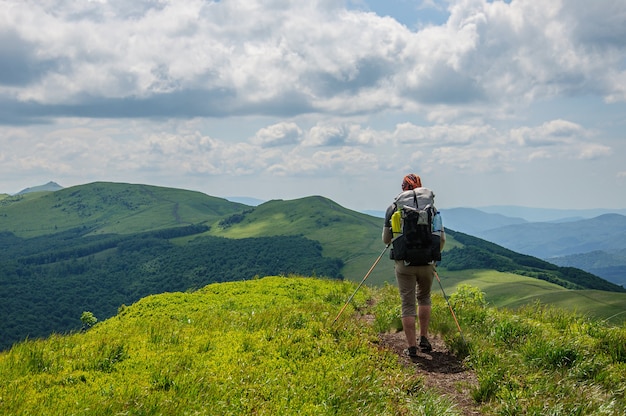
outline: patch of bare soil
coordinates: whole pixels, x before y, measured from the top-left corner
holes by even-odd
[[[423,376],[425,386],[447,397],[463,415],[480,415],[479,408],[473,400],[470,393],[473,386],[477,386],[478,382],[475,374],[464,366],[461,360],[449,351],[440,336],[431,336],[429,339],[433,348],[431,352],[418,352],[418,357],[412,359],[403,353],[407,346],[405,337],[403,332],[379,334],[381,348],[386,348],[398,354],[399,360],[408,367],[414,367],[417,374]]]

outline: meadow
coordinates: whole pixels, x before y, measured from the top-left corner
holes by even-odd
[[[149,296],[132,305],[121,307],[117,315],[81,332],[54,335],[46,339],[21,342],[0,354],[0,413],[10,415],[151,415],[172,414],[223,415],[274,414],[332,415],[462,415],[453,399],[425,387],[424,378],[414,367],[380,345],[380,333],[393,330],[400,308],[394,286],[362,287],[337,322],[333,322],[342,306],[356,287],[355,283],[318,278],[273,276],[245,281],[212,284],[191,292],[176,292]],[[434,296],[432,330],[444,338],[449,348],[479,379],[470,390],[471,399],[482,414],[513,415],[622,415],[626,410],[626,328],[538,304],[515,310],[489,306],[482,290],[462,283],[449,298],[464,331],[461,338],[442,295]]]
[[[483,291],[489,304],[497,307],[515,309],[537,303],[554,306],[573,313],[586,316],[591,319],[606,320],[609,324],[620,325],[626,324],[626,293],[620,293],[597,290],[573,290],[564,288],[556,284],[512,273],[499,272],[494,270],[474,270],[452,271],[441,269],[439,273],[445,290],[452,292],[460,285],[471,285]]]

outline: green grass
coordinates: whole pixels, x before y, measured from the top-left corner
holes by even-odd
[[[87,332],[16,344],[10,351],[0,354],[0,414],[76,414],[175,414],[272,415],[276,414],[335,415],[455,414],[450,403],[423,389],[423,380],[399,364],[395,356],[376,347],[376,335],[372,328],[352,317],[354,307],[365,308],[370,291],[363,288],[337,324],[332,324],[333,318],[354,288],[352,284],[318,279],[272,277],[244,282],[215,284],[193,293],[171,293],[148,297],[122,311],[115,317],[96,325]]]
[[[147,297],[86,332],[21,343],[0,355],[0,411],[4,414],[316,414],[394,415],[399,414],[458,414],[453,405],[427,390],[415,372],[401,366],[395,356],[377,347],[376,333],[391,328],[397,320],[398,303],[396,289],[389,285],[379,289],[363,287],[337,324],[332,324],[333,317],[354,288],[354,284],[316,279],[274,277],[251,281],[210,285],[194,293],[173,293]],[[479,289],[463,285],[450,298],[464,331],[466,341],[461,343],[442,297],[434,296],[433,330],[441,333],[478,375],[478,384],[472,390],[472,397],[481,407],[483,414],[596,414],[617,415],[624,411],[626,330],[559,310],[536,305],[515,311],[490,308]],[[355,309],[376,314],[373,327],[353,318]]]
[[[363,286],[336,324],[333,319],[357,285],[353,283],[302,277],[270,277],[242,282],[214,284],[194,292],[153,295],[120,310],[118,314],[84,332],[23,342],[0,354],[0,414],[90,415],[215,414],[226,415],[273,414],[327,415],[461,415],[453,403],[425,387],[424,379],[411,367],[402,366],[394,354],[379,347],[377,333],[397,329],[399,306],[397,289],[389,284],[378,288]],[[516,310],[489,307],[484,293],[476,287],[462,284],[449,297],[464,333],[461,339],[442,295],[433,296],[432,332],[440,333],[454,352],[475,372],[479,382],[471,387],[471,398],[485,415],[622,415],[626,409],[626,327],[609,326],[604,322],[536,303]],[[356,318],[356,312],[374,314],[373,325]]]
[[[515,311],[486,307],[486,301],[476,302],[476,296],[469,302],[464,302],[468,293],[477,293],[478,289],[461,285],[450,301],[458,310],[462,326],[468,328],[470,347],[466,363],[477,372],[479,384],[472,392],[473,398],[483,405],[482,409],[486,414],[511,415],[515,414],[536,415],[622,415],[626,410],[624,395],[626,388],[626,326],[616,327],[608,326],[603,322],[557,308],[536,303]]]
[[[537,279],[509,273],[503,273],[492,270],[469,270],[449,272],[442,268],[439,273],[445,291],[453,292],[460,284],[468,284],[478,288],[484,292],[487,300],[491,305],[498,307],[517,308],[532,304],[536,302],[561,308],[565,310],[599,319],[608,319],[610,323],[618,325],[626,323],[626,293],[620,293],[591,290],[569,290],[557,285]],[[432,290],[439,289],[436,282]]]

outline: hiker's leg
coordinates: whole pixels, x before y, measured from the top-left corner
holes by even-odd
[[[416,277],[414,272],[408,267],[403,265],[401,261],[396,261],[395,267],[395,271],[401,302],[401,315],[403,328],[407,342],[409,347],[416,346],[416,317],[417,313],[416,294]]]
[[[418,308],[418,317],[420,328],[420,336],[428,337],[429,324],[431,316],[431,290],[434,274],[433,265],[417,266],[417,289],[416,293]]]
[[[416,336],[416,318],[413,316],[406,316],[402,318],[402,322],[404,331],[408,346],[411,347],[417,345]]]
[[[420,329],[420,336],[428,337],[428,330],[431,314],[431,305],[420,305],[418,308],[418,314]]]

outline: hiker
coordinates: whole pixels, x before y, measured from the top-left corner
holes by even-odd
[[[428,339],[428,330],[431,313],[431,287],[433,282],[435,270],[435,260],[441,260],[436,255],[414,262],[398,259],[395,255],[392,247],[391,257],[394,261],[394,268],[402,306],[402,323],[408,347],[404,352],[412,358],[417,356],[416,316],[419,322],[419,349],[424,352],[432,351],[432,347]],[[386,211],[382,239],[385,244],[393,244],[394,236],[392,229],[392,216],[401,206],[409,205],[415,208],[423,208],[429,204],[434,212],[439,217],[436,223],[440,224],[440,216],[434,206],[434,194],[430,189],[422,187],[421,178],[415,174],[408,174],[402,180],[402,191]],[[436,225],[434,230],[429,224],[430,231],[433,235],[433,240],[436,245],[435,249],[439,254],[445,243],[445,233],[442,225]],[[415,203],[420,207],[414,207]]]

